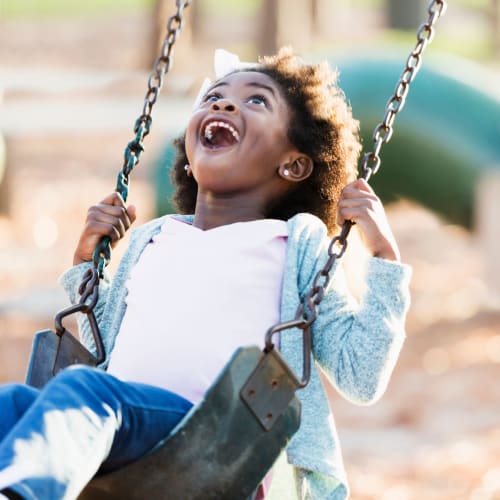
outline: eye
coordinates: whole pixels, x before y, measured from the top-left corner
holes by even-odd
[[[222,98],[222,97],[220,94],[216,93],[209,93],[204,97],[203,102],[215,102]]]
[[[249,103],[267,107],[268,106],[268,102],[265,96],[261,95],[253,95],[246,101],[249,102]]]

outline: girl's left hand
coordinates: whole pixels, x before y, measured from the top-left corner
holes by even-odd
[[[395,261],[400,261],[400,253],[395,239],[387,219],[384,208],[381,201],[367,182],[363,179],[359,179],[347,185],[342,191],[338,206],[337,222],[341,225],[348,219],[356,223],[360,233],[361,238],[370,253],[374,256]]]

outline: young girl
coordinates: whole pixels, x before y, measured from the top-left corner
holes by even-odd
[[[363,404],[376,400],[384,390],[403,341],[408,298],[409,269],[399,263],[399,252],[380,201],[364,180],[353,180],[359,151],[358,128],[327,64],[307,65],[286,49],[252,66],[234,70],[213,82],[195,109],[183,137],[177,141],[179,154],[173,170],[179,215],[160,217],[134,231],[128,248],[111,282],[107,276],[101,284],[96,311],[108,356],[102,370],[83,367],[64,370],[40,392],[19,384],[1,388],[0,459],[0,487],[8,498],[74,498],[96,472],[113,470],[140,457],[170,432],[192,405],[199,401],[238,346],[263,345],[265,332],[273,324],[294,318],[298,306],[327,257],[329,238],[345,220],[354,221],[370,254],[365,295],[358,304],[346,291],[340,265],[335,268],[312,332],[314,361],[310,384],[297,394],[302,404],[301,426],[285,452],[298,498],[346,499],[348,492],[335,428],[318,369],[348,399]],[[115,245],[135,219],[135,210],[114,193],[89,210],[86,224],[75,252],[74,266],[61,278],[73,302],[78,301],[78,286],[91,261],[96,243],[107,234]],[[302,341],[284,332],[279,340],[280,350],[295,371],[301,374]],[[90,349],[94,348],[88,325],[83,321],[80,327],[83,341]]]

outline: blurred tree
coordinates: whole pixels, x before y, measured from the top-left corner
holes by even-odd
[[[156,60],[162,47],[165,37],[167,25],[166,24],[170,16],[174,14],[174,3],[170,0],[155,0],[152,12],[153,17],[152,22],[153,26],[152,33],[151,54],[150,59],[145,62],[148,70]],[[197,6],[197,2],[192,2],[184,12],[184,25],[182,33],[183,45],[187,45],[191,46],[199,21],[199,10]]]
[[[259,54],[270,54],[275,53],[278,47],[278,22],[279,8],[277,0],[264,0],[260,14],[261,18],[260,26],[260,30],[258,34],[257,46]]]
[[[260,15],[261,20],[259,24],[260,30],[258,34],[257,46],[259,54],[273,54],[283,45],[293,45],[298,51],[302,50],[308,46],[313,32],[314,20],[314,14],[317,10],[318,5],[317,0],[264,0],[262,4]]]
[[[7,160],[6,145],[2,135],[0,133],[0,214],[7,215],[9,214],[9,185],[8,181]],[[1,95],[0,98],[1,101]]]
[[[341,23],[341,12],[345,10],[345,6],[341,5],[343,0],[311,0],[312,32],[315,38],[320,41],[331,40],[333,35],[335,35],[339,27],[338,23]]]
[[[491,0],[491,7],[492,15],[491,17],[492,21],[493,41],[494,53],[496,58],[500,60],[500,0]]]
[[[424,17],[427,5],[427,0],[387,0],[387,5],[388,23],[390,28],[405,30],[412,30],[418,27],[421,23]]]

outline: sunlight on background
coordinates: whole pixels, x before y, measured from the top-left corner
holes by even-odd
[[[491,361],[496,363],[500,363],[500,335],[497,334],[489,338],[487,342],[487,355]]]
[[[55,221],[51,218],[47,216],[42,216],[37,218],[33,227],[33,238],[35,243],[39,248],[43,249],[47,249],[52,247],[57,242],[58,234],[58,227]]]
[[[433,375],[438,375],[444,373],[450,366],[450,357],[448,351],[444,349],[440,348],[432,348],[427,351],[424,355],[422,361],[423,367],[428,374]]]

